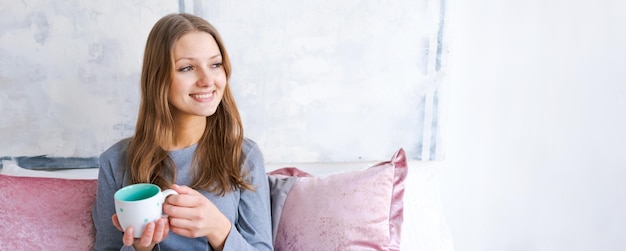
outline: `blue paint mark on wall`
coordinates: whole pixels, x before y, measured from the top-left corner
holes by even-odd
[[[0,157],[0,168],[4,167],[2,163],[4,161],[13,161],[22,168],[34,170],[52,170],[73,169],[96,168],[99,166],[97,157],[80,158],[81,157],[48,157],[44,155],[40,156],[33,156],[11,157]]]
[[[436,71],[439,72],[441,68],[441,59],[443,47],[443,41],[445,13],[446,1],[444,0],[440,0],[440,6],[439,27],[437,35],[438,39],[437,40],[437,46],[436,67]]]
[[[179,14],[180,13],[184,13],[185,11],[185,5],[184,0],[179,0],[178,3]]]
[[[437,150],[437,144],[440,143],[437,139],[437,137],[439,134],[439,91],[435,90],[433,94],[432,117],[431,133],[430,136],[431,138],[430,143],[431,141],[430,150],[430,156],[428,160],[436,160],[438,159]]]

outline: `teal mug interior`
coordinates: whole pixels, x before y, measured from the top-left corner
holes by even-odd
[[[153,184],[143,183],[141,184],[135,184],[124,187],[117,191],[114,196],[118,200],[127,202],[138,201],[146,199],[154,196],[160,192],[160,188]]]

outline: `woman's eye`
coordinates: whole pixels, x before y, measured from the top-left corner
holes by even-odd
[[[217,63],[211,65],[213,69],[214,68],[218,68],[222,67],[223,63],[221,62]]]
[[[178,71],[183,72],[187,72],[193,70],[193,67],[189,65],[190,66],[185,66],[178,69]]]

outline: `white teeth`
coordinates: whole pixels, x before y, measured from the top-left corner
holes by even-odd
[[[206,99],[210,97],[212,95],[210,94],[198,94],[194,95],[191,95],[192,97],[202,99]]]

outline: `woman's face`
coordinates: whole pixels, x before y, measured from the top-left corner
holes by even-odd
[[[222,98],[227,81],[226,74],[222,62],[222,56],[219,48],[214,38],[209,34],[205,32],[192,32],[182,36],[173,46],[174,68],[172,82],[169,89],[168,100],[172,106],[174,118],[181,119],[184,117],[206,117],[214,114]]]

